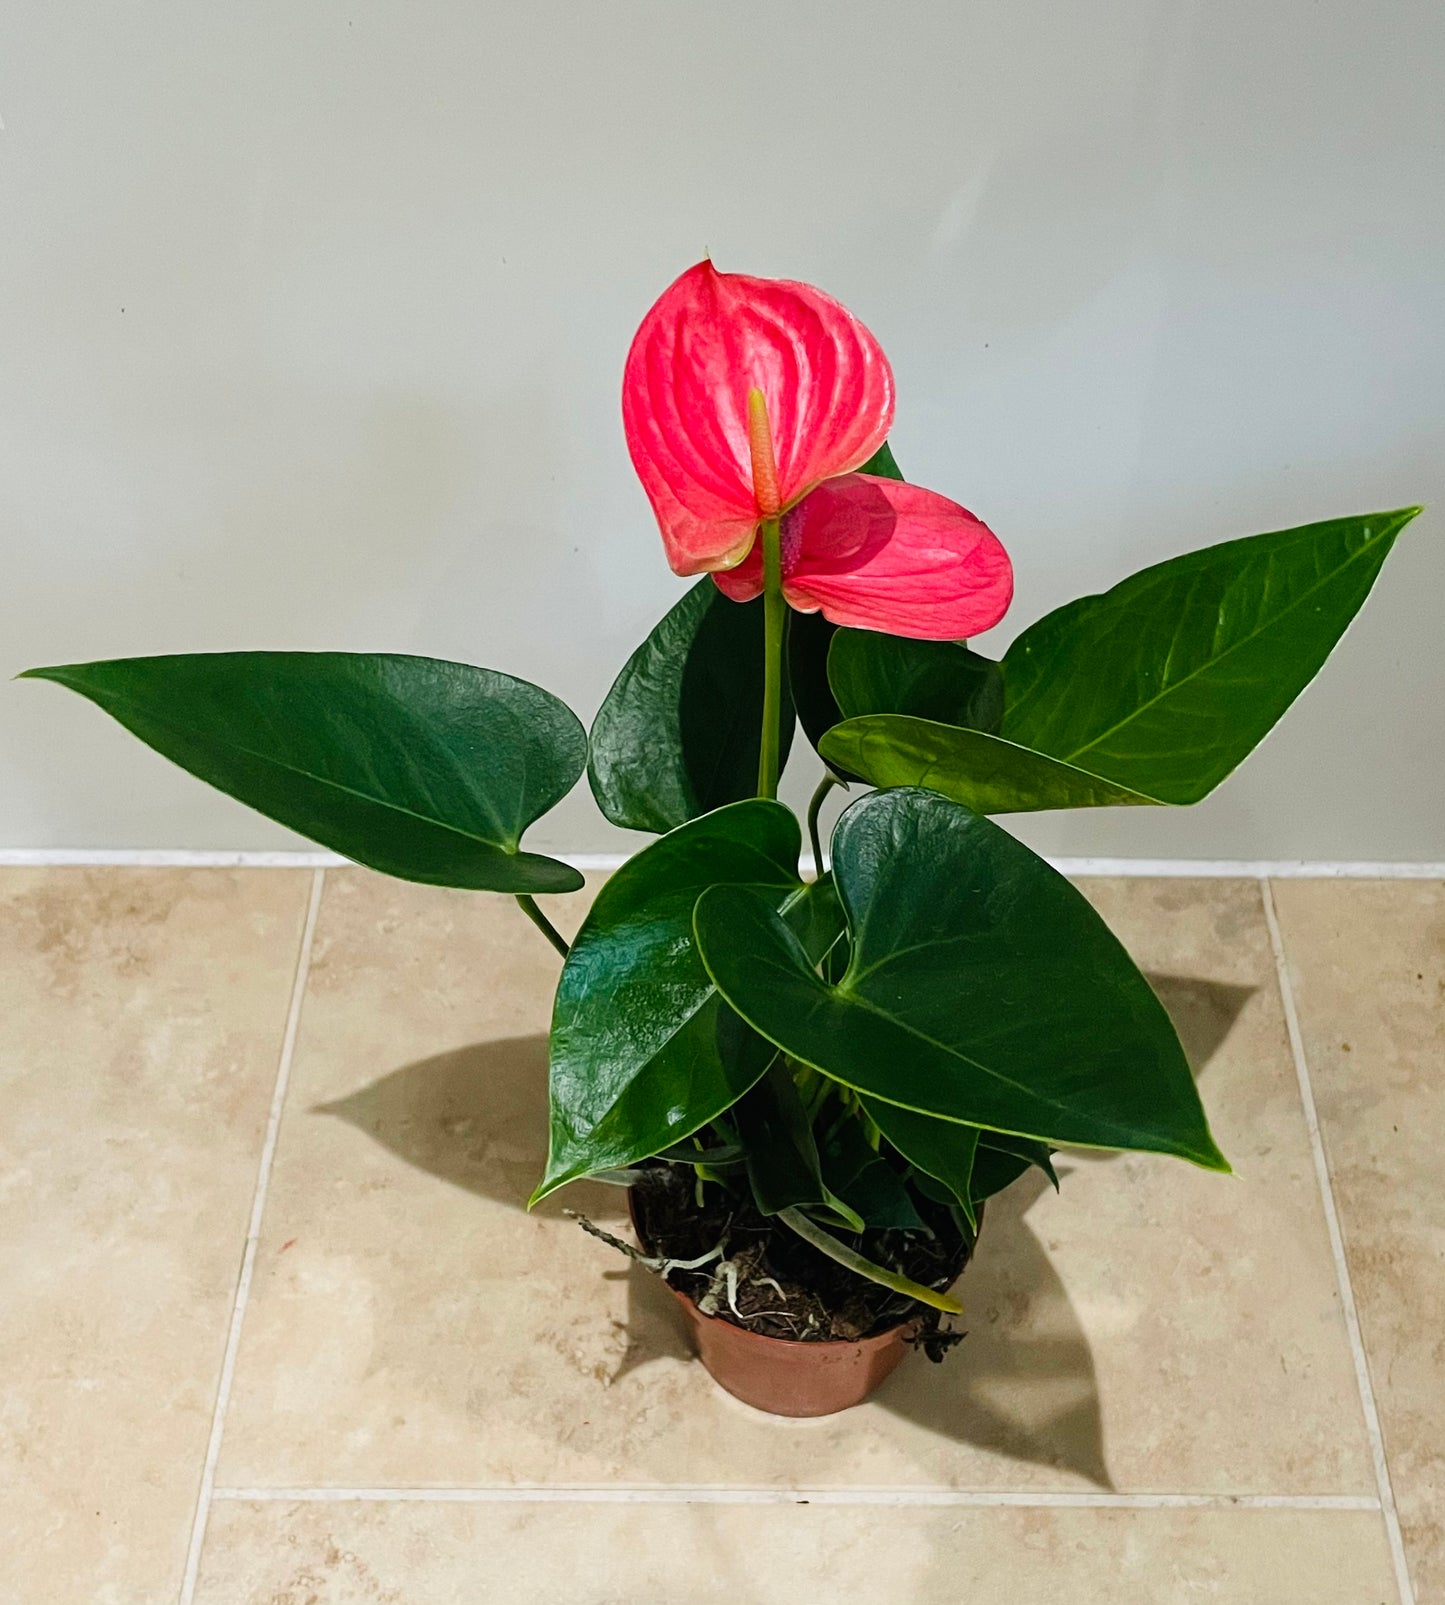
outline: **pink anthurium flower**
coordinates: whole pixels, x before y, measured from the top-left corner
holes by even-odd
[[[875,338],[840,303],[806,284],[720,273],[706,260],[681,275],[648,312],[631,345],[624,376],[623,411],[628,449],[656,515],[670,564],[679,575],[711,572],[727,596],[746,601],[763,589],[763,561],[756,535],[763,520],[781,520],[783,595],[799,611],[820,611],[833,622],[926,639],[960,639],[996,624],[1011,599],[1012,568],[1002,546],[985,526],[959,505],[920,487],[856,472],[883,444],[893,420],[892,370]]]
[[[781,517],[782,590],[787,602],[799,612],[821,612],[833,623],[919,639],[956,640],[973,636],[999,622],[1012,597],[1012,567],[1003,546],[985,525],[956,503],[921,487],[881,477],[851,474],[826,481]],[[763,558],[756,546],[736,569],[714,575],[715,583],[734,601],[748,601],[763,590]]]

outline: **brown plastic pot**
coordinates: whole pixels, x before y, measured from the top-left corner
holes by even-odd
[[[722,1388],[756,1409],[787,1417],[817,1417],[839,1412],[864,1401],[897,1367],[910,1351],[909,1340],[922,1324],[916,1316],[884,1332],[858,1341],[804,1341],[776,1338],[751,1332],[725,1319],[704,1314],[687,1294],[668,1285],[682,1309],[697,1353],[707,1371]],[[639,1241],[643,1241],[635,1206],[629,1192],[629,1209]]]
[[[862,1402],[891,1374],[910,1351],[906,1340],[919,1326],[917,1318],[861,1341],[797,1341],[756,1334],[719,1317],[704,1315],[684,1292],[668,1287],[684,1311],[698,1355],[713,1379],[725,1390],[755,1408],[785,1417],[813,1417],[833,1414]]]

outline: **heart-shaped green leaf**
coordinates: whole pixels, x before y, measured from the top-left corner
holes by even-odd
[[[1228,1169],[1211,1137],[1183,1051],[1165,1011],[1122,947],[1083,897],[1041,859],[990,821],[928,790],[906,789],[876,792],[849,808],[833,837],[834,874],[851,933],[850,968],[836,987],[822,980],[788,928],[764,899],[742,887],[715,887],[700,897],[695,915],[696,938],[708,971],[733,1009],[791,1056],[866,1095],[917,1113],[1060,1144],[1150,1150],[1179,1155],[1209,1168]]]
[[[831,766],[844,768],[879,787],[924,786],[984,814],[1095,806],[1152,804],[1158,800],[985,732],[897,714],[875,714],[848,720],[827,731],[820,744],[820,753]]]
[[[965,1217],[976,1226],[978,1206],[1011,1184],[1033,1166],[1041,1169],[1057,1191],[1059,1184],[1052,1163],[1051,1151],[1045,1144],[996,1132],[980,1132],[966,1184],[972,1198]],[[917,1183],[928,1196],[962,1209],[956,1189],[960,1179],[956,1175],[952,1186],[945,1186],[935,1178]],[[952,1124],[934,1121],[935,1126]],[[920,1163],[918,1169],[927,1175]],[[911,1117],[921,1120],[928,1117]]]
[[[1330,521],[1223,543],[1149,567],[1104,594],[1075,601],[1033,625],[1014,642],[1003,660],[1007,692],[1003,737],[1167,803],[1190,804],[1208,794],[1257,745],[1320,668],[1367,596],[1399,532],[1421,509],[1415,507]]]
[[[731,1106],[762,1075],[774,1053],[721,1002],[692,941],[692,912],[700,892],[719,884],[759,888],[769,909],[788,904],[801,929],[809,928],[816,898],[829,903],[832,889],[805,890],[798,875],[799,825],[791,811],[776,802],[752,799],[733,804],[674,829],[633,857],[604,884],[572,945],[555,996],[550,1059],[551,1144],[547,1170],[534,1202],[569,1181],[601,1170],[624,1167],[684,1139]]]
[[[1060,1183],[1052,1162],[1052,1151],[1046,1144],[1033,1139],[995,1132],[988,1132],[981,1135],[980,1151],[989,1151],[1022,1161],[1025,1168],[1034,1167],[1041,1170],[1055,1190],[1059,1190]],[[977,1192],[977,1176],[975,1176],[975,1197],[986,1196]]]
[[[976,1156],[971,1185],[975,1207],[1013,1183],[1038,1161],[1023,1154],[981,1144]],[[1046,1161],[1038,1167],[1044,1169],[1057,1187],[1048,1150],[1044,1145],[1036,1145]]]
[[[626,663],[595,717],[590,736],[589,779],[597,803],[609,821],[630,829],[664,832],[713,809],[756,794],[763,695],[764,647],[762,599],[740,605],[724,597],[710,578],[704,577],[670,610]],[[780,766],[786,761],[795,722],[791,702],[784,696],[779,751]]]
[[[1105,593],[1069,603],[1023,632],[1004,657],[1005,704],[997,737],[891,714],[848,720],[821,739],[823,757],[879,785],[921,784],[986,813],[1134,803],[1190,804],[1208,794],[1251,752],[1320,668],[1367,595],[1398,533],[1420,510],[1410,508],[1319,523],[1215,545],[1148,568]]]
[[[805,614],[790,611],[788,618],[787,653],[789,686],[798,721],[815,749],[819,749],[823,735],[844,717],[829,686],[827,665],[831,644],[839,628],[819,613]]]
[[[919,1229],[924,1226],[901,1175],[889,1161],[871,1147],[855,1114],[834,1122],[822,1140],[820,1153],[823,1177],[831,1190],[871,1228]],[[965,1129],[948,1122],[954,1132]]]
[[[822,1207],[849,1229],[862,1230],[865,1220],[832,1192],[824,1180],[821,1161],[812,1126],[791,1073],[780,1055],[776,1057],[763,1077],[733,1105],[732,1117],[745,1151],[747,1174],[755,1202],[761,1214],[772,1215],[796,1206]]]
[[[430,884],[518,893],[579,890],[584,879],[573,867],[518,849],[522,831],[572,789],[586,761],[583,727],[561,701],[533,684],[493,671],[436,659],[388,654],[257,652],[146,657],[35,669],[28,677],[52,680],[90,699],[157,751],[204,781],[330,849],[387,874]]]
[[[980,1135],[979,1128],[950,1120],[940,1120],[879,1099],[866,1097],[861,1100],[866,1111],[887,1140],[918,1169],[944,1185],[971,1225],[976,1226],[971,1181]]]
[[[871,631],[839,629],[831,642],[828,666],[830,683],[843,717],[850,719],[872,714],[904,714],[949,725],[996,732],[1003,715],[1003,676],[999,665],[961,643],[912,640]]]

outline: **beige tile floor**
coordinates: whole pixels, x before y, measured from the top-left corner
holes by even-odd
[[[615,1219],[617,1195],[594,1186],[526,1215],[544,1144],[546,1022],[556,959],[507,900],[409,887],[358,871],[68,869],[0,873],[0,1605],[433,1605],[790,1604],[825,1589],[905,1605],[1004,1595],[1014,1601],[1445,1602],[1445,1189],[1435,1151],[1445,1137],[1445,885],[1421,881],[1093,880],[1082,885],[1154,979],[1190,1049],[1233,1179],[1154,1159],[1071,1157],[1061,1198],[1021,1183],[993,1209],[978,1261],[962,1285],[970,1337],[943,1369],[911,1360],[867,1407],[822,1422],[772,1422],[720,1394],[687,1354],[667,1298],[565,1219],[564,1204]]]

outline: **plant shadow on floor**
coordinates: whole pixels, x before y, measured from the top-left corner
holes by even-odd
[[[1067,1208],[1069,1157],[1064,1155],[1064,1197],[1053,1201],[1045,1178],[1033,1171],[990,1203],[978,1259],[963,1281],[969,1337],[956,1356],[940,1367],[916,1359],[900,1369],[878,1394],[878,1404],[940,1435],[1013,1459],[1075,1472],[1103,1488],[1111,1487],[1095,1368],[1087,1335],[1041,1241],[1026,1219],[1033,1207]],[[313,1111],[343,1119],[415,1167],[480,1196],[523,1210],[544,1165],[547,1124],[547,1043],[541,1035],[486,1041],[408,1065]],[[1197,1076],[1205,1071],[1254,989],[1185,977],[1151,975],[1151,982],[1172,1016]],[[613,1381],[652,1360],[691,1353],[680,1313],[659,1279],[636,1267],[609,1267],[599,1243],[599,1275],[628,1279],[627,1348]],[[536,1213],[553,1219],[569,1208],[608,1225],[626,1220],[625,1199],[620,1189],[584,1182],[548,1199]],[[1107,1163],[1111,1156],[1094,1154],[1086,1162]]]

